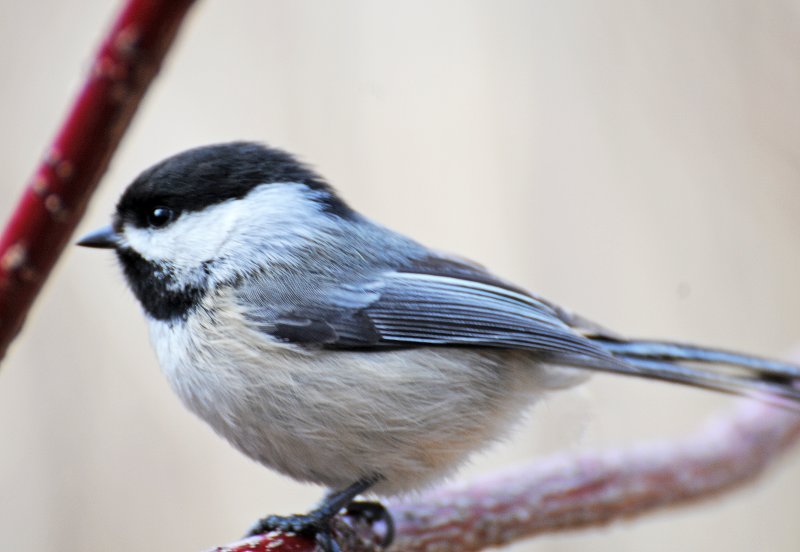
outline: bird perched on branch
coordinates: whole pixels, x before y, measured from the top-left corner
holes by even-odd
[[[329,521],[361,493],[399,494],[431,484],[456,468],[473,452],[505,435],[524,409],[544,393],[578,384],[593,370],[667,381],[798,405],[800,369],[795,365],[729,352],[669,342],[628,340],[496,276],[477,264],[433,250],[369,220],[348,206],[321,176],[283,151],[252,143],[236,142],[192,149],[169,158],[142,173],[121,196],[111,225],[86,236],[79,245],[114,249],[128,282],[149,320],[152,341],[165,375],[185,404],[237,448],[260,463],[296,479],[329,487],[332,493],[309,515],[263,518],[253,532],[281,529],[313,534],[326,550],[336,549]]]

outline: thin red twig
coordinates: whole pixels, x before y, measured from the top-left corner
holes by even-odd
[[[0,360],[22,326],[25,316],[80,219],[89,200],[148,87],[158,71],[183,19],[194,0],[130,0],[120,14],[98,50],[89,75],[66,120],[25,190],[0,239]]]

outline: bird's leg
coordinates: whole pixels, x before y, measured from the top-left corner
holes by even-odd
[[[248,537],[276,530],[310,536],[314,536],[320,548],[326,552],[339,552],[340,548],[332,536],[331,521],[342,509],[347,508],[351,515],[362,516],[369,522],[383,520],[387,528],[385,542],[387,546],[393,531],[393,524],[387,511],[380,504],[367,502],[361,503],[353,503],[354,498],[372,486],[378,479],[372,478],[358,481],[346,489],[334,492],[325,497],[318,507],[307,514],[287,516],[268,516],[258,521],[248,532]],[[355,505],[351,512],[350,508],[351,504]]]

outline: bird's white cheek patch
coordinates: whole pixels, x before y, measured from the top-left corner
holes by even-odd
[[[214,258],[227,239],[234,224],[239,215],[241,201],[232,200],[196,212],[182,213],[177,220],[163,228],[142,228],[126,225],[123,230],[123,235],[129,246],[146,259],[155,262],[168,261],[176,267],[195,267]]]

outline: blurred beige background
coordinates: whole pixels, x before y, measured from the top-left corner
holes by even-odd
[[[299,153],[332,181],[353,205],[368,214],[431,245],[478,259],[502,275],[626,334],[687,340],[780,356],[800,344],[800,256],[796,246],[800,224],[800,4],[789,1],[393,1],[205,1],[199,3],[112,165],[80,231],[104,224],[125,185],[148,165],[189,146],[234,139],[258,139]],[[0,551],[201,550],[232,540],[263,513],[303,511],[322,491],[284,479],[242,457],[185,410],[169,390],[149,349],[144,321],[109,253],[69,248],[0,370]],[[4,177],[0,182],[0,218],[5,218],[77,89],[99,38],[119,2],[6,2],[0,13],[0,116]],[[581,390],[550,397],[507,443],[481,455],[459,477],[552,452],[610,446],[685,433],[734,402],[725,396],[600,375]],[[797,450],[749,488],[704,504],[590,531],[539,538],[514,547],[533,551],[800,550],[800,454]]]

